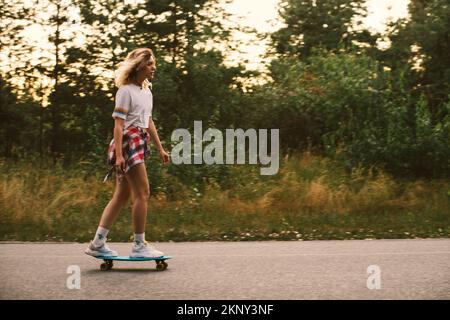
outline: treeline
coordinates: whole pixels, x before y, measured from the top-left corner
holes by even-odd
[[[280,2],[280,15],[285,27],[266,35],[270,43],[267,56],[270,60],[267,84],[253,84],[252,78],[258,76],[257,72],[249,72],[241,65],[229,68],[223,62],[233,47],[231,35],[235,27],[226,26],[227,15],[222,9],[220,0],[153,0],[138,4],[128,4],[121,1],[38,1],[31,7],[9,0],[0,0],[3,12],[0,23],[0,51],[9,58],[2,62],[0,113],[2,117],[0,157],[14,161],[20,159],[61,161],[66,165],[88,163],[92,170],[104,170],[106,163],[106,148],[112,133],[113,122],[111,116],[115,92],[113,72],[117,64],[135,47],[151,47],[157,56],[157,73],[153,86],[155,107],[153,116],[164,144],[170,152],[172,131],[177,128],[192,128],[195,120],[201,120],[211,128],[279,128],[282,155],[308,150],[342,161],[349,170],[358,166],[383,168],[393,175],[436,178],[450,176],[450,5],[447,0],[410,0],[409,19],[401,19],[390,24],[387,34],[373,34],[357,22],[367,14],[364,0],[285,0]],[[48,40],[52,47],[45,49],[25,42],[19,31],[32,22],[53,31]],[[202,166],[173,166],[172,173],[184,177],[225,176],[227,169]],[[379,41],[391,43],[387,49],[380,49]],[[210,43],[220,44],[221,48],[211,48]]]

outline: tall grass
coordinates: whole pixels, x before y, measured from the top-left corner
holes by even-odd
[[[201,194],[197,189],[185,184],[165,170],[158,172],[160,184],[149,200],[149,212],[147,232],[151,240],[167,241],[196,240],[240,240],[285,239],[299,240],[320,239],[404,238],[427,237],[450,237],[450,182],[443,180],[396,181],[382,170],[357,168],[350,172],[337,162],[308,153],[292,157],[283,159],[279,173],[274,176],[259,176],[259,167],[247,165],[237,165],[231,168],[226,181],[211,179]],[[113,194],[114,182],[102,183],[102,173],[88,175],[80,169],[64,169],[60,166],[40,168],[28,163],[11,164],[3,161],[0,165],[0,240],[47,240],[86,241],[91,238],[97,226],[101,213]],[[122,211],[110,234],[111,240],[127,242],[132,234],[131,223],[131,204],[129,203]],[[148,168],[150,184],[152,182],[152,168]]]

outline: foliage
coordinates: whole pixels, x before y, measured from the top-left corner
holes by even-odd
[[[317,150],[331,157],[337,156],[345,162],[349,169],[362,164],[366,166],[375,165],[385,167],[389,172],[400,175],[436,177],[450,174],[450,149],[448,143],[450,136],[450,128],[448,103],[443,106],[442,114],[446,115],[442,121],[434,122],[431,116],[429,107],[425,98],[415,101],[409,91],[398,92],[402,79],[392,79],[389,71],[384,71],[373,58],[347,53],[336,54],[319,51],[306,62],[301,62],[294,58],[279,59],[273,62],[271,72],[274,81],[255,93],[261,104],[266,107],[261,118],[254,125],[261,126],[271,125],[280,129],[283,147],[291,150],[304,149],[311,145]]]
[[[257,74],[245,71],[243,66],[228,67],[224,62],[228,54],[230,35],[234,29],[226,25],[227,14],[221,9],[218,0],[186,1],[157,0],[134,3],[110,1],[67,1],[41,0],[31,9],[5,0],[5,17],[0,20],[2,53],[8,52],[8,58],[19,62],[0,75],[1,95],[0,113],[7,121],[0,131],[2,142],[0,157],[9,160],[25,158],[46,163],[50,158],[54,165],[62,160],[64,166],[78,165],[87,174],[102,174],[106,169],[106,149],[112,136],[113,122],[111,116],[116,89],[113,83],[113,71],[130,50],[144,46],[153,48],[157,57],[157,73],[153,84],[154,98],[153,117],[163,144],[169,152],[173,146],[170,135],[176,128],[186,128],[192,131],[194,120],[202,120],[205,126],[222,130],[229,128],[280,128],[282,155],[309,149],[340,161],[350,172],[361,165],[367,168],[375,165],[398,177],[443,177],[449,175],[449,78],[450,63],[448,58],[449,6],[446,0],[411,1],[409,8],[411,19],[394,22],[387,36],[393,45],[385,51],[374,47],[382,35],[372,35],[355,22],[366,14],[363,1],[336,0],[330,1],[281,1],[280,14],[284,26],[270,35],[273,55],[266,84],[244,86]],[[167,173],[172,177],[179,177],[183,184],[202,191],[210,183],[216,181],[223,189],[233,185],[232,170],[226,166],[186,165],[171,168]],[[55,31],[48,39],[54,48],[33,64],[30,50],[43,51],[25,43],[17,32],[32,22]],[[151,161],[154,178],[158,181],[165,178],[155,151]],[[37,13],[44,7],[52,12],[48,20]],[[211,43],[223,45],[223,50],[211,49]],[[78,9],[79,18],[74,18],[67,13]],[[75,36],[81,36],[85,41],[73,42]],[[20,24],[26,14],[28,23]]]
[[[283,55],[296,56],[303,58],[309,57],[314,49],[321,48],[330,51],[336,51],[341,48],[345,50],[354,46],[354,41],[374,43],[374,40],[367,30],[358,30],[354,27],[361,25],[361,19],[366,15],[366,11],[363,0],[300,0],[283,0],[280,5],[280,16],[286,25],[271,35],[272,42],[276,52]]]
[[[182,177],[169,175],[163,169],[157,174],[151,172],[152,193],[148,203],[149,211],[147,232],[149,239],[161,241],[224,240],[242,241],[251,240],[291,240],[450,237],[450,197],[448,193],[450,186],[448,179],[401,181],[382,171],[365,173],[357,167],[349,175],[340,162],[304,153],[283,159],[281,171],[276,177],[267,178],[259,175],[253,166],[233,166],[226,179],[229,187],[225,190],[212,180],[203,191],[181,181]],[[102,183],[100,177],[91,174],[86,176],[84,171],[76,167],[46,166],[35,168],[32,164],[23,161],[12,164],[0,162],[0,239],[22,241],[90,241],[97,226],[99,215],[107,204],[113,192],[114,182]],[[130,201],[122,210],[109,236],[111,241],[128,241],[132,237],[131,222],[132,221]],[[151,162],[148,170],[156,170]]]

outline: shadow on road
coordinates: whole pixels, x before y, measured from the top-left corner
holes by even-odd
[[[107,271],[103,271],[98,269],[94,270],[90,270],[83,272],[87,275],[90,275],[102,273],[108,274],[106,273],[153,273],[151,272],[158,273],[164,273],[170,271],[169,269],[163,271],[159,271],[155,269],[147,268],[118,268],[114,267],[113,269]]]

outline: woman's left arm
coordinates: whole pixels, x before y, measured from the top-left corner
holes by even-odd
[[[154,123],[151,117],[149,119],[149,126],[146,130],[150,135],[151,139],[154,143],[155,144],[158,151],[160,157],[164,165],[170,162],[170,158],[166,151],[164,149],[161,143]]]

